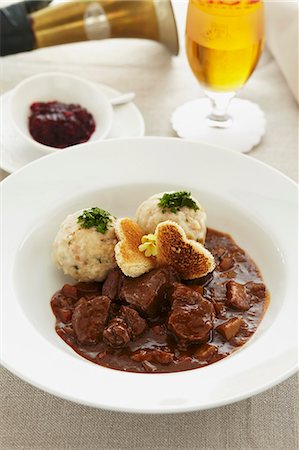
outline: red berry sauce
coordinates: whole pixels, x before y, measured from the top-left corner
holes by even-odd
[[[34,140],[45,145],[58,148],[63,148],[88,141],[95,129],[95,122],[92,115],[84,108],[79,105],[73,104],[67,104],[56,101],[48,102],[34,102],[30,108],[31,113],[29,119],[29,130]]]

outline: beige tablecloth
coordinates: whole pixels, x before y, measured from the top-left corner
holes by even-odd
[[[0,373],[1,387],[1,448],[6,450],[13,449],[171,449],[276,449],[291,450],[297,448],[297,409],[298,401],[297,384],[295,376],[268,391],[247,400],[218,409],[194,413],[162,416],[146,415],[134,415],[97,410],[56,398],[29,385],[3,368]],[[109,85],[122,91],[132,90],[136,92],[136,103],[144,115],[147,135],[159,135],[174,136],[168,120],[175,107],[202,94],[186,63],[184,56],[171,59],[165,50],[158,44],[145,41],[101,41],[46,49],[26,54],[11,56],[1,60],[2,69],[1,92],[10,89],[27,76],[51,70],[67,71]],[[297,106],[276,63],[266,51],[257,70],[242,92],[242,96],[257,101],[267,115],[267,131],[262,142],[250,155],[267,163],[294,179],[297,177],[297,156],[298,144],[297,121]]]

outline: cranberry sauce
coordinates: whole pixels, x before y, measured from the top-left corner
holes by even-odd
[[[52,297],[51,304],[53,312],[56,317],[56,333],[80,355],[96,364],[124,371],[157,373],[180,371],[202,367],[226,357],[246,343],[256,330],[267,306],[269,296],[258,268],[248,255],[226,234],[209,229],[205,245],[214,255],[216,267],[213,273],[203,278],[187,282],[180,279],[171,267],[158,268],[135,279],[125,277],[118,268],[111,270],[104,283],[78,283],[74,286],[66,285]]]
[[[73,104],[67,104],[56,101],[48,102],[36,102],[31,105],[30,109],[31,113],[29,119],[29,130],[34,140],[45,145],[58,148],[63,148],[88,141],[95,129],[95,122],[92,115],[84,108],[79,105]]]

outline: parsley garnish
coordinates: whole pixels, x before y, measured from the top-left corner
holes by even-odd
[[[108,223],[111,222],[111,214],[104,210],[97,207],[93,207],[85,211],[78,217],[77,222],[84,228],[90,228],[95,227],[97,231],[103,234],[107,231]]]
[[[164,193],[158,204],[162,208],[162,212],[165,213],[167,209],[173,213],[177,213],[181,207],[187,207],[196,211],[199,209],[199,208],[195,201],[191,197],[191,192],[181,191],[180,192],[170,193]]]

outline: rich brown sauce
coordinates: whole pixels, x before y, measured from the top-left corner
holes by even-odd
[[[147,320],[147,327],[141,335],[130,341],[122,348],[112,348],[108,343],[101,341],[96,344],[81,344],[76,338],[71,320],[71,315],[77,300],[71,299],[65,299],[65,294],[60,291],[53,296],[51,302],[53,311],[57,318],[56,329],[59,336],[80,355],[96,364],[120,370],[135,372],[152,372],[156,373],[182,371],[202,367],[224,358],[246,343],[256,330],[266,309],[269,297],[264,285],[261,274],[253,261],[233,240],[229,235],[210,229],[209,228],[205,245],[215,257],[216,267],[213,273],[201,279],[186,283],[194,289],[201,293],[204,298],[212,302],[215,310],[215,316],[212,329],[208,336],[208,340],[187,345],[181,345],[176,336],[166,328],[170,306],[165,308],[159,316]],[[248,310],[241,310],[228,303],[227,296],[227,283],[232,281],[247,286],[246,298],[249,303]],[[226,338],[215,328],[232,318],[242,318],[242,324],[234,337]],[[97,295],[101,295],[102,283],[80,283],[76,285],[80,291],[80,296],[91,298]],[[62,322],[55,306],[59,303],[62,296],[69,309],[69,316]],[[148,351],[159,349],[167,355],[159,362],[159,358],[147,358]],[[117,301],[111,304],[116,312],[119,308]],[[169,353],[171,358],[167,360]]]

